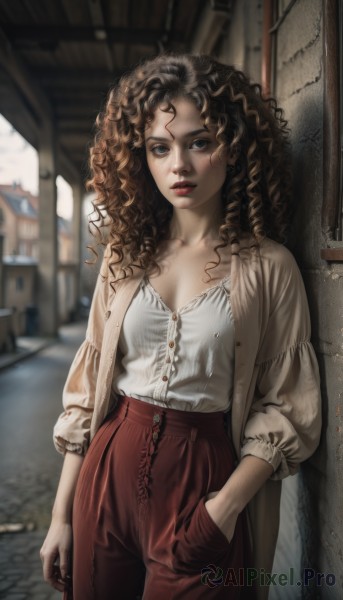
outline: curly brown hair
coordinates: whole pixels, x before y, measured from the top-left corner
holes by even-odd
[[[218,249],[238,241],[243,232],[249,231],[258,243],[266,236],[285,243],[290,194],[290,167],[287,123],[274,98],[264,98],[259,84],[251,84],[245,75],[233,67],[219,63],[210,56],[164,54],[145,62],[121,78],[118,84],[110,90],[104,111],[99,114],[96,123],[97,130],[90,154],[91,177],[86,186],[95,191],[94,216],[90,221],[99,245],[111,244],[110,270],[117,281],[132,273],[134,265],[146,270],[158,268],[154,257],[161,241],[167,238],[173,208],[156,188],[146,162],[144,135],[145,128],[153,120],[155,111],[162,104],[175,115],[175,109],[172,102],[179,98],[191,100],[199,110],[205,126],[215,125],[217,129],[218,152],[225,149],[228,154],[235,157],[235,165],[228,174],[223,189],[223,220],[218,232],[221,243],[215,248],[219,265],[220,259]]]

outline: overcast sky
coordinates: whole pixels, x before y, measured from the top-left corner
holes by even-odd
[[[0,184],[11,184],[14,182],[20,183],[23,188],[36,196],[38,193],[38,155],[36,151],[12,126],[1,114],[0,116]],[[57,211],[59,215],[67,219],[72,218],[72,190],[68,183],[59,175],[56,180],[58,197],[57,206]]]

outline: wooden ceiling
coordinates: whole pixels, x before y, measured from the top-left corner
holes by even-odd
[[[109,88],[123,72],[144,58],[154,56],[162,50],[191,51],[194,38],[207,9],[225,14],[233,3],[227,0],[0,0],[0,112],[37,148],[39,144],[39,133],[48,117],[54,123],[61,160],[60,174],[69,175],[84,173],[87,156],[87,147],[92,137],[92,130],[95,118],[103,103]]]

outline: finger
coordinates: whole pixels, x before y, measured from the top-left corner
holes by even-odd
[[[59,566],[55,564],[48,565],[48,560],[47,558],[44,564],[43,572],[44,576],[44,580],[52,587],[60,592],[63,592],[65,586],[63,580],[62,582]]]
[[[64,579],[69,575],[70,567],[70,563],[69,559],[71,554],[67,551],[61,551],[60,554],[60,571],[62,579]]]
[[[61,592],[65,591],[64,590],[65,585],[61,578],[60,570],[58,565],[54,565],[53,568],[53,575],[51,579],[47,582],[50,585],[55,589]]]
[[[56,552],[45,554],[43,564],[43,572],[44,580],[51,584],[51,582],[61,577],[59,567],[55,563],[58,557],[58,553]]]

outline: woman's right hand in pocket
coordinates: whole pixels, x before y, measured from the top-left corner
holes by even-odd
[[[71,563],[72,537],[72,528],[70,523],[65,522],[53,518],[48,532],[40,551],[40,557],[42,561],[44,580],[57,590],[61,592],[65,591],[67,584],[68,577],[70,577]]]

